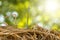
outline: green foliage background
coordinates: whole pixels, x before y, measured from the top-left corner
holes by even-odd
[[[46,0],[0,0],[2,3],[2,5],[0,7],[0,14],[4,15],[5,19],[5,22],[9,25],[19,25],[16,27],[21,28],[27,28],[25,27],[30,28],[31,26],[31,25],[39,23],[42,23],[45,29],[45,25],[47,28],[50,28],[56,30],[60,30],[60,25],[57,23],[55,23],[51,22],[51,19],[53,19],[46,14],[44,14],[44,9],[43,11],[39,11],[37,8],[37,6],[44,4],[44,1]],[[12,11],[13,13],[15,10],[18,14],[18,18],[17,16],[16,21],[12,15]],[[37,16],[41,17],[38,21],[34,21]],[[7,12],[11,12],[11,15],[9,17],[7,16],[6,15]],[[35,11],[36,14],[34,14]],[[33,13],[33,11],[34,11],[34,12]],[[33,17],[33,15],[34,15],[34,16]],[[16,23],[15,24],[15,22],[16,22]],[[59,26],[58,27],[58,25],[59,25]],[[47,27],[47,26],[48,26],[49,27]],[[56,29],[54,29],[54,28],[55,28]]]

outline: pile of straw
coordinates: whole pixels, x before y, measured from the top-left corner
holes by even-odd
[[[0,28],[0,40],[60,40],[60,36],[59,38],[60,33],[56,31],[55,33],[55,31],[51,31],[44,29],[40,27],[39,27],[36,29],[19,29],[13,28],[9,27],[11,28]]]

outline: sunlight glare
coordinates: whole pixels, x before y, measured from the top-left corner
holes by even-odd
[[[58,1],[56,0],[46,0],[45,6],[45,10],[48,12],[55,12],[58,8],[59,4],[58,6]]]

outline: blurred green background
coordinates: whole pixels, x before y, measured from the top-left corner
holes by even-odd
[[[14,26],[15,24],[17,28],[32,28],[30,27],[34,25],[35,24],[36,24],[44,28],[51,30],[55,30],[60,31],[60,0],[0,0],[0,26],[4,26],[9,25]]]

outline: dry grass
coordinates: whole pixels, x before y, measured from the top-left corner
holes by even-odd
[[[10,27],[6,27],[8,28],[0,28],[0,40],[60,40],[60,36],[59,38],[60,33],[56,31],[51,31],[44,29],[40,27],[37,27],[37,29],[18,29]]]

